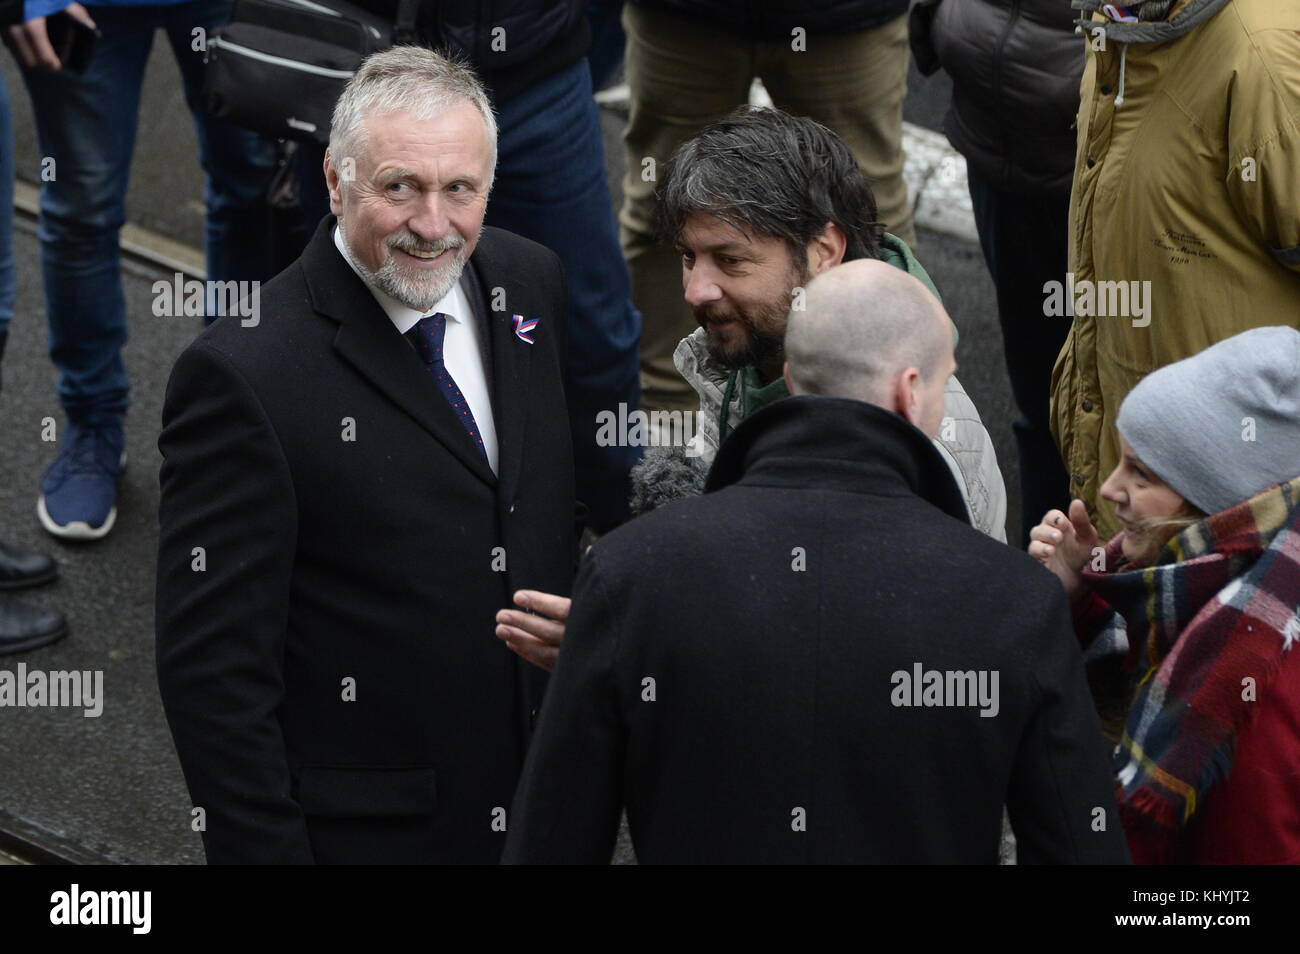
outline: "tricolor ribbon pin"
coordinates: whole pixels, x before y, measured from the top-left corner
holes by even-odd
[[[540,319],[526,319],[522,315],[516,314],[512,316],[515,335],[526,343],[533,344],[534,341],[530,334],[540,323]]]

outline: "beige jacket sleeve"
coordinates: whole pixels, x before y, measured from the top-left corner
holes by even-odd
[[[1236,213],[1265,248],[1281,264],[1300,275],[1300,159],[1300,42],[1300,33],[1290,29],[1264,29],[1253,35],[1262,65],[1255,63],[1238,76],[1231,93],[1232,107],[1227,131],[1230,165],[1227,174],[1227,190]]]
[[[953,375],[948,380],[945,392],[945,414],[934,444],[946,461],[962,493],[975,528],[1001,542],[1006,542],[1007,495],[993,442],[974,404]]]

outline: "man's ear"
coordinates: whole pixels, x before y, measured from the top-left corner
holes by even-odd
[[[792,395],[796,394],[792,379],[789,362],[787,360],[783,365],[783,377],[788,393]]]
[[[833,222],[827,222],[822,232],[807,245],[807,257],[810,274],[815,276],[843,262],[847,246],[847,236],[841,228]]]
[[[899,373],[895,380],[893,399],[893,411],[920,429],[922,421],[921,407],[919,395],[922,383],[922,379],[919,369],[913,366]]]
[[[343,210],[342,189],[342,184],[339,172],[335,167],[330,149],[326,149],[323,162],[323,169],[330,200],[331,212],[337,217],[341,218]]]

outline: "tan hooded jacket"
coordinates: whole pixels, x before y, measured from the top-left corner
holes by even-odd
[[[1076,495],[1086,502],[1104,537],[1118,529],[1112,508],[1097,493],[1119,457],[1115,420],[1123,397],[1145,374],[1249,328],[1270,325],[1300,326],[1300,2],[1276,0],[1178,0],[1163,23],[1111,23],[1098,0],[1072,0],[1087,19],[1082,25],[1087,48],[1070,219],[1070,273],[1057,288],[1044,288],[1046,315],[1074,312],[1074,321],[1053,373],[1053,428]]]

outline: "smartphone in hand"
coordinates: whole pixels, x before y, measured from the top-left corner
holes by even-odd
[[[83,73],[89,64],[95,46],[100,34],[99,29],[88,26],[65,10],[46,18],[46,29],[49,41],[63,68],[78,73]]]

